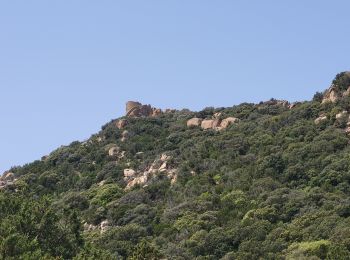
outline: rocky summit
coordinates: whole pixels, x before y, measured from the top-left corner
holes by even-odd
[[[110,121],[87,140],[73,142],[67,146],[62,146],[36,161],[9,169],[0,177],[0,259],[249,259],[350,259],[350,72],[342,72],[337,75],[326,91],[316,93],[312,100],[292,103],[285,100],[272,99],[255,104],[245,103],[224,108],[209,107],[200,111],[160,109],[134,101],[127,102],[124,116]]]

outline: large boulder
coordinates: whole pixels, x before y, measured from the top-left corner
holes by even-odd
[[[340,119],[348,117],[348,112],[347,111],[343,111],[337,114],[336,115],[336,119]]]
[[[327,116],[323,115],[319,116],[318,118],[316,118],[314,122],[316,123],[314,124],[319,124],[323,121],[327,120]]]
[[[201,125],[202,119],[198,118],[193,118],[187,121],[187,127],[199,127]]]
[[[205,130],[210,129],[212,129],[214,124],[214,121],[216,120],[210,119],[205,119],[207,120],[203,120],[201,124],[201,128]]]
[[[221,125],[220,123],[220,128],[223,129],[225,129],[232,124],[238,123],[239,121],[239,119],[234,117],[229,117],[227,118],[222,120]]]
[[[125,130],[124,130],[122,134],[121,142],[122,141],[123,142],[127,140],[130,136],[130,135],[129,131]]]

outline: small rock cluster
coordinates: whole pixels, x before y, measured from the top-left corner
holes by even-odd
[[[84,223],[83,227],[85,232],[89,232],[97,230],[101,230],[100,231],[101,234],[107,231],[111,226],[108,220],[103,220],[99,225],[95,225],[86,223]]]
[[[220,118],[221,115],[217,114],[215,114],[213,119],[204,119],[204,120],[200,118],[193,118],[187,121],[187,127],[200,127],[205,130],[212,129],[217,130],[221,130],[225,129],[232,124],[238,123],[240,120],[237,118],[233,117],[229,117],[222,120]]]
[[[14,184],[17,180],[17,178],[15,178],[15,174],[11,172],[6,172],[1,176],[0,177],[0,189],[2,189],[6,187]]]
[[[159,158],[154,161],[146,171],[142,172],[137,172],[133,169],[124,169],[124,179],[127,183],[126,190],[130,189],[136,185],[141,185],[146,186],[146,184],[151,178],[156,176],[158,174],[166,174],[166,176],[170,179],[172,184],[176,182],[177,178],[177,170],[175,169],[170,169],[168,162],[171,158],[171,157],[165,154],[162,154]]]
[[[108,155],[111,157],[114,157],[120,159],[124,158],[126,152],[125,151],[121,151],[120,147],[119,147],[116,145],[108,145],[107,147],[108,151]]]
[[[344,110],[345,111],[340,112],[335,116],[336,120],[342,120],[342,119],[346,120],[347,123],[346,124],[345,133],[350,134],[350,117],[349,112]],[[321,114],[319,117],[314,120],[315,125],[316,124],[319,124],[324,121],[328,120],[328,118],[325,114]]]

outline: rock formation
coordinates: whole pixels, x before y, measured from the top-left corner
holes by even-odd
[[[154,160],[154,162],[149,166],[147,170],[143,171],[136,172],[135,170],[131,169],[124,169],[124,181],[128,183],[125,189],[128,190],[135,186],[135,185],[139,185],[146,186],[148,181],[152,180],[151,179],[159,174],[164,174],[170,179],[172,184],[176,183],[177,177],[177,170],[175,169],[170,169],[168,161],[172,158],[166,154],[162,154],[158,159]]]
[[[220,125],[221,128],[224,129],[231,125],[231,124],[238,123],[239,121],[239,119],[234,117],[229,117],[227,118],[222,120],[221,124]]]
[[[336,119],[341,119],[347,117],[349,117],[349,115],[347,111],[343,111],[337,114],[336,115]]]
[[[239,121],[239,119],[234,117],[229,117],[222,120],[218,118],[222,117],[221,113],[216,113],[213,119],[207,119],[193,118],[188,120],[187,123],[187,127],[200,127],[205,130],[212,129],[217,130],[221,130],[225,129],[232,124],[240,122]]]
[[[215,127],[217,127],[220,123],[221,122],[217,119],[207,119],[203,120],[201,124],[201,128],[205,130],[210,129],[215,129]]]
[[[155,117],[160,115],[163,113],[161,109],[159,109],[151,107],[151,105],[142,105],[141,103],[133,101],[128,101],[126,104],[126,116],[131,117],[148,117],[152,116]]]
[[[321,115],[317,118],[316,118],[314,122],[316,123],[314,124],[319,124],[323,121],[327,120],[327,116],[322,114],[323,115]]]
[[[193,118],[187,121],[187,127],[197,127],[201,125],[202,119],[198,118]]]
[[[334,80],[332,84],[323,94],[323,98],[322,103],[332,102],[333,103],[344,97],[346,97],[350,95],[350,73],[348,70],[347,72],[343,72],[338,74]]]
[[[0,189],[4,188],[13,184],[17,181],[16,177],[15,177],[14,173],[10,172],[6,172],[1,176],[0,177]]]
[[[130,137],[130,135],[129,131],[125,130],[124,130],[122,134],[122,136],[121,141],[124,142]]]
[[[325,91],[323,98],[322,103],[332,102],[333,103],[337,101],[338,101],[341,96],[341,95],[338,90],[333,84],[329,89]]]
[[[118,120],[116,123],[116,125],[118,129],[122,129],[126,127],[128,125],[128,121],[125,119],[120,119],[122,120]]]

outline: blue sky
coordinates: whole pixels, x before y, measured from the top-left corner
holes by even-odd
[[[349,50],[350,34],[349,1],[298,1],[244,0],[238,1],[178,0],[82,1],[13,0],[0,2],[0,88],[1,92],[0,113],[0,173],[14,165],[18,165],[38,159],[60,146],[76,140],[83,140],[99,130],[102,125],[112,119],[123,115],[125,102],[129,100],[136,100],[162,108],[187,108],[198,110],[208,106],[230,106],[244,102],[258,102],[272,97],[294,101],[311,99],[314,93],[326,89],[337,72],[349,70]]]

